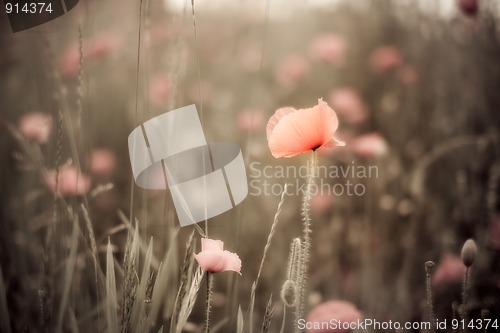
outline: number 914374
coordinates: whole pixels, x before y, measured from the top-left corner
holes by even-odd
[[[51,3],[41,2],[30,2],[18,3],[6,2],[5,9],[7,14],[17,14],[21,13],[26,14],[31,14],[52,13],[53,11]]]
[[[500,326],[499,327],[498,319],[471,319],[467,321],[463,319],[459,320],[454,318],[451,322],[452,328],[454,330],[460,329],[461,330],[467,328],[475,330],[486,330],[490,328],[497,330]]]

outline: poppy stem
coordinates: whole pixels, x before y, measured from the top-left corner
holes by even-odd
[[[298,294],[299,300],[297,309],[298,319],[302,319],[303,317],[306,299],[306,283],[309,263],[311,242],[310,235],[312,231],[311,226],[310,207],[311,191],[314,181],[316,173],[317,157],[316,152],[313,150],[310,163],[307,163],[309,168],[308,172],[306,188],[303,198],[301,212],[303,224],[303,249],[301,254],[302,256],[298,288],[299,292]]]
[[[213,292],[213,282],[214,278],[213,277],[213,273],[209,272],[206,272],[207,276],[207,289],[206,308],[205,329],[204,333],[209,333],[210,329],[210,323],[211,307]]]

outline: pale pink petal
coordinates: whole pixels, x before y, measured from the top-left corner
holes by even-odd
[[[207,238],[202,238],[201,240],[202,252],[205,251],[222,251],[223,249],[223,242],[219,240],[214,240]]]
[[[281,108],[276,111],[274,115],[270,118],[266,127],[267,140],[269,141],[272,133],[274,129],[280,120],[285,116],[289,114],[297,111],[296,109],[289,107],[284,107],[286,108]]]
[[[241,276],[241,269],[242,263],[238,255],[234,253],[227,251],[223,251],[224,257],[224,271],[233,271],[239,273]]]
[[[194,255],[196,260],[201,268],[206,271],[215,273],[224,271],[225,267],[225,257],[223,251],[203,251],[198,254]]]

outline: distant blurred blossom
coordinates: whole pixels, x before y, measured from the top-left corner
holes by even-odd
[[[91,184],[91,178],[88,176],[83,174],[73,165],[69,165],[67,166],[63,166],[59,171],[58,177],[57,192],[56,191],[56,170],[50,170],[44,174],[44,178],[47,185],[52,192],[57,193],[56,196],[82,196],[90,190]]]
[[[115,167],[116,161],[115,156],[113,152],[107,149],[101,148],[97,149],[93,149],[90,154],[89,163],[89,168],[91,173],[95,175],[102,176],[106,176],[110,175],[113,171]]]
[[[201,238],[201,252],[194,255],[195,258],[201,268],[208,272],[214,273],[226,271],[234,271],[241,275],[241,261],[237,254],[228,251],[223,249],[223,242],[219,240],[214,240],[207,238]]]
[[[119,36],[109,33],[104,33],[89,41],[84,41],[82,46],[83,58],[82,60],[84,64],[90,62],[104,58],[117,51],[121,48],[122,40]],[[60,65],[60,74],[65,77],[77,75],[79,70],[80,62],[80,47],[78,42],[73,42],[61,56]]]
[[[353,139],[348,146],[351,151],[356,154],[364,158],[368,158],[377,157],[385,155],[388,151],[388,145],[386,141],[381,134],[376,132],[372,133],[361,135]]]
[[[154,47],[159,46],[165,43],[170,36],[173,28],[171,22],[163,22],[151,27],[145,35],[146,39],[145,40],[145,44],[149,47]]]
[[[261,60],[262,56],[262,48],[255,44],[246,44],[241,47],[239,54],[239,63],[243,69],[249,72],[255,72],[259,70]]]
[[[32,112],[24,115],[20,118],[19,123],[19,130],[23,136],[40,144],[43,144],[47,142],[49,138],[52,126],[52,118],[50,115],[39,112]]]
[[[279,83],[283,86],[288,87],[292,87],[302,80],[308,75],[310,71],[310,67],[309,63],[303,56],[297,55],[292,55],[287,58],[281,63],[278,66],[276,73],[276,78]]]
[[[311,197],[310,206],[312,212],[319,214],[324,214],[328,212],[332,207],[334,202],[333,196],[330,195],[325,193],[319,193]]]
[[[345,61],[345,57],[347,49],[347,44],[345,40],[341,35],[332,33],[328,34],[323,34],[316,37],[312,42],[309,49],[309,53],[313,59],[330,63],[337,66],[342,66]]]
[[[367,107],[359,93],[355,89],[347,87],[335,89],[331,92],[329,97],[329,101],[332,107],[346,123],[353,124],[358,124],[364,121],[368,118],[368,111]]]
[[[467,15],[472,16],[476,15],[479,9],[479,0],[457,0],[459,8],[460,8],[463,13]]]
[[[465,266],[460,256],[457,256],[449,254],[442,254],[440,261],[435,270],[432,276],[432,283],[436,285],[459,281],[463,278],[465,271]]]
[[[239,130],[245,133],[256,132],[264,129],[265,125],[266,117],[261,109],[251,108],[247,108],[238,114],[236,121]]]
[[[369,62],[371,67],[373,71],[379,73],[387,71],[395,68],[402,64],[403,60],[399,49],[393,46],[380,46],[373,51],[370,56]]]
[[[357,322],[363,318],[362,313],[358,310],[356,306],[349,302],[341,300],[333,300],[318,304],[307,314],[307,322],[313,325],[316,323],[320,324],[323,322],[329,322],[332,320],[340,321],[344,323],[350,323]],[[328,328],[321,328],[317,328],[307,329],[306,333],[341,333],[348,332],[348,329],[340,327],[336,328],[332,327]]]
[[[158,75],[152,79],[150,84],[149,91],[149,96],[152,103],[160,106],[164,104],[167,100],[170,95],[171,89],[171,81],[167,75]]]
[[[399,70],[397,74],[399,79],[404,83],[408,85],[411,85],[417,83],[419,79],[419,76],[417,71],[415,67],[411,65],[403,65]]]

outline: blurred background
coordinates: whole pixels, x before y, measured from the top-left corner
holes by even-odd
[[[133,183],[127,144],[128,133],[145,121],[170,110],[196,103],[208,141],[234,141],[241,146],[247,168],[249,195],[238,207],[208,221],[209,238],[224,240],[224,248],[239,255],[242,261],[242,276],[228,272],[216,274],[211,322],[220,324],[219,332],[236,332],[238,305],[245,314],[284,183],[292,184],[284,202],[256,292],[254,317],[259,330],[269,297],[273,294],[274,313],[269,332],[279,332],[284,307],[279,297],[292,239],[301,235],[300,194],[297,189],[306,181],[299,175],[277,173],[280,167],[292,169],[307,165],[308,153],[289,159],[274,159],[268,150],[265,129],[268,120],[279,107],[307,108],[324,99],[338,114],[340,125],[337,135],[347,145],[319,153],[318,165],[329,168],[373,168],[370,177],[357,174],[323,175],[315,183],[330,185],[360,184],[357,195],[321,190],[311,198],[312,246],[306,312],[328,300],[345,300],[355,305],[365,318],[399,321],[428,321],[425,261],[432,260],[437,266],[431,278],[435,316],[441,319],[457,318],[465,268],[459,254],[466,239],[474,238],[479,251],[469,274],[468,317],[477,318],[488,309],[490,318],[500,318],[500,132],[500,2],[493,0],[407,1],[388,0],[312,1],[195,1],[195,18],[191,1],[82,0],[72,11],[46,24],[13,34],[4,10],[0,16],[0,268],[0,316],[14,332],[109,331],[104,317],[106,250],[109,238],[116,266],[118,300],[126,299],[123,264],[128,234],[136,225],[144,248],[154,236],[152,281],[168,248],[174,248],[162,316],[151,326],[157,331],[171,320],[170,305],[177,293],[186,243],[194,227],[180,228],[169,191],[142,190]],[[204,322],[204,284],[184,332],[200,332]],[[196,231],[193,252],[200,252],[199,235]],[[292,317],[287,314],[286,331],[292,331]],[[140,277],[144,250],[136,267]]]

